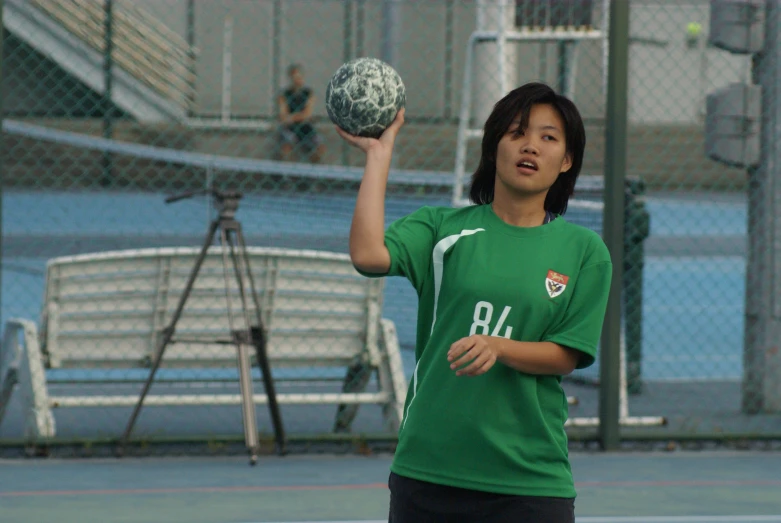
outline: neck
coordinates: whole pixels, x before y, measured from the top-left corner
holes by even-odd
[[[535,227],[543,224],[546,214],[544,207],[544,200],[545,194],[542,194],[542,198],[536,197],[520,200],[515,199],[511,200],[497,195],[491,205],[494,212],[498,217],[506,223],[518,227]]]

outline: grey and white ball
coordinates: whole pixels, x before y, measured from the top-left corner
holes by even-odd
[[[348,133],[359,136],[378,138],[393,121],[397,113],[406,104],[406,93],[404,84],[400,76],[392,66],[376,58],[360,58],[349,61],[338,68],[327,85],[325,100],[326,109],[331,121]]]

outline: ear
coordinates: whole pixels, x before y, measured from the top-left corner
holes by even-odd
[[[572,157],[570,153],[566,153],[561,165],[560,172],[561,173],[568,171],[572,166],[573,164]]]

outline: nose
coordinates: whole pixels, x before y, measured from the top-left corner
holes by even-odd
[[[527,154],[537,155],[539,151],[538,150],[535,144],[529,139],[524,142],[521,149],[522,153]]]

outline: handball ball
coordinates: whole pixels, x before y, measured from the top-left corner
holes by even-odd
[[[348,62],[339,67],[330,80],[326,89],[325,104],[328,115],[332,122],[345,131],[353,135],[378,138],[394,120],[398,111],[405,106],[406,100],[405,87],[400,76],[393,67],[376,58],[359,58]]]

